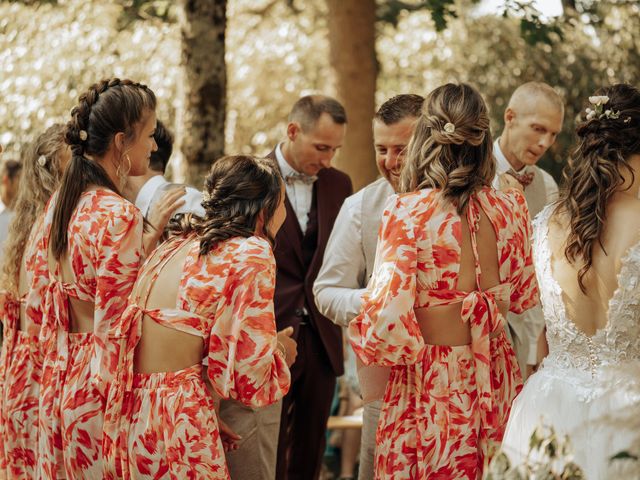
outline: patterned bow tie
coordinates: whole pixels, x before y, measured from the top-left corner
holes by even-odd
[[[507,173],[512,176],[521,184],[524,189],[533,182],[535,175],[534,171],[531,171],[520,174],[511,169],[505,173]]]
[[[284,180],[287,185],[291,185],[297,182],[303,183],[307,185],[311,185],[317,180],[317,176],[312,176],[301,173],[295,172],[294,173],[290,173],[285,176]]]

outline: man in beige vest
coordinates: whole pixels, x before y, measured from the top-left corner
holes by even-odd
[[[326,248],[323,263],[313,288],[316,305],[321,313],[337,324],[345,327],[359,313],[362,302],[361,298],[373,269],[378,232],[384,207],[389,196],[393,194],[397,185],[404,151],[411,137],[424,100],[418,95],[405,94],[393,97],[382,105],[374,117],[373,128],[377,165],[382,177],[346,199],[338,215]],[[374,478],[373,467],[375,448],[375,436],[382,400],[390,370],[384,367],[366,366],[358,363],[358,376],[364,408],[359,474],[359,480],[369,480]],[[348,355],[355,355],[348,346]]]
[[[497,138],[494,144],[494,156],[496,160],[496,176],[493,183],[494,188],[500,188],[500,177],[509,174],[518,180],[522,186],[532,220],[547,204],[557,199],[558,186],[550,174],[535,165],[554,142],[562,127],[564,111],[564,105],[558,93],[549,85],[539,82],[529,82],[522,85],[515,90],[504,113],[505,126],[501,136]],[[507,320],[512,341],[524,380],[530,374],[537,361],[537,345],[538,339],[544,328],[544,320],[541,307],[537,306],[521,315],[508,313]]]

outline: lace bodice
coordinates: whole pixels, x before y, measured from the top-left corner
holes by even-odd
[[[554,363],[562,368],[574,368],[590,372],[592,377],[596,376],[602,367],[628,361],[640,360],[640,243],[631,247],[621,262],[622,266],[618,276],[618,287],[609,302],[609,317],[607,325],[599,330],[591,337],[580,331],[572,321],[567,317],[560,287],[551,272],[551,258],[548,240],[548,222],[553,210],[553,206],[547,206],[534,220],[534,259],[547,332],[546,336],[549,348],[549,354],[544,363]]]

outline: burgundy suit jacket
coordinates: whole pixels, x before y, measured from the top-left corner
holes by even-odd
[[[344,374],[342,335],[341,328],[322,315],[316,307],[312,291],[313,284],[319,272],[323,259],[325,248],[335,220],[344,200],[351,195],[353,190],[351,180],[345,173],[333,168],[329,168],[319,171],[314,187],[314,192],[317,208],[318,236],[316,249],[308,269],[304,265],[300,228],[295,212],[288,198],[284,199],[288,216],[276,237],[275,255],[277,270],[275,295],[274,299],[277,330],[293,325],[295,338],[300,327],[302,307],[306,307],[309,312],[311,325],[304,327],[315,330],[320,338],[336,376]],[[277,163],[274,149],[267,157]]]

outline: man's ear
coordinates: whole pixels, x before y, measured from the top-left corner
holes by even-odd
[[[287,127],[287,136],[290,141],[295,141],[301,130],[299,123],[295,122],[290,122]]]
[[[507,108],[504,113],[504,117],[505,125],[510,124],[514,121],[516,117],[516,113],[513,109],[509,108]]]

